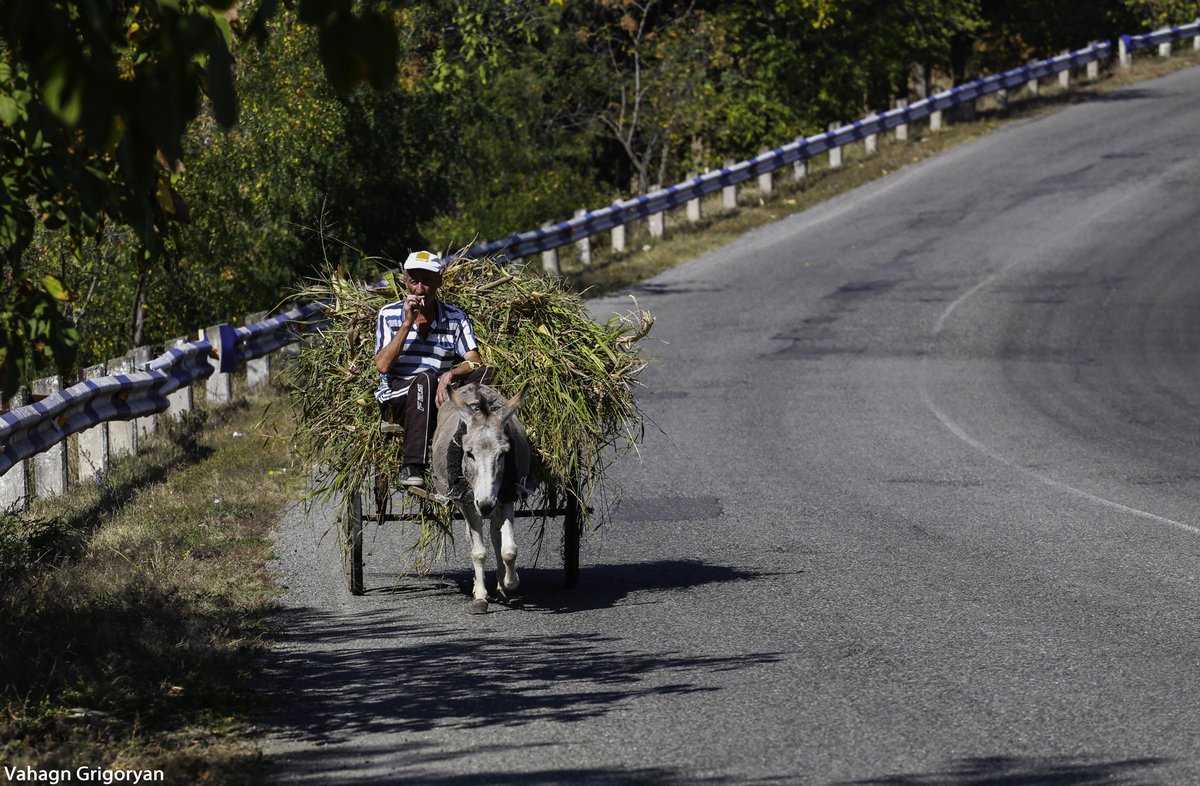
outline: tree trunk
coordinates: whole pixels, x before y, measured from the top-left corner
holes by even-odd
[[[145,294],[149,270],[144,267],[139,273],[133,305],[131,320],[131,331],[130,336],[133,348],[142,345],[145,323]]]

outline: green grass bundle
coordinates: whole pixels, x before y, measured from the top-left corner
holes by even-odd
[[[645,364],[637,344],[654,323],[650,314],[636,307],[631,313],[600,323],[592,319],[581,296],[564,290],[557,279],[536,277],[502,267],[490,260],[463,259],[448,264],[438,298],[463,309],[470,316],[484,362],[496,371],[494,387],[511,396],[528,383],[530,387],[520,411],[534,449],[537,472],[543,483],[532,506],[561,506],[569,493],[576,495],[583,511],[605,487],[607,466],[620,453],[641,443],[645,422],[632,391]],[[360,489],[374,489],[378,501],[383,505],[401,470],[402,438],[380,433],[380,416],[374,393],[380,378],[374,362],[375,325],[380,307],[404,298],[403,278],[391,277],[388,286],[370,289],[331,270],[300,293],[304,299],[329,302],[329,324],[305,344],[284,375],[295,417],[297,447],[316,467],[313,494],[326,501]],[[431,510],[405,495],[404,506],[422,513],[417,557],[420,563],[444,545],[448,510]]]

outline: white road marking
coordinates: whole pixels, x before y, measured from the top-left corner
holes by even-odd
[[[961,441],[989,458],[1055,489],[1075,495],[1099,505],[1162,524],[1166,524],[1195,535],[1200,535],[1200,528],[1103,498],[1017,464],[993,450],[970,434],[959,424],[937,406],[929,391],[927,381],[927,362],[948,318],[966,301],[1021,262],[1018,258],[986,278],[963,294],[946,308],[935,322],[925,354],[922,359],[919,380],[920,393],[923,403],[945,428]]]

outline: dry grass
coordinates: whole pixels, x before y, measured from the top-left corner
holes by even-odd
[[[168,783],[250,783],[258,780],[260,757],[245,720],[256,707],[243,682],[265,644],[274,589],[265,565],[271,554],[270,534],[281,510],[300,492],[303,475],[290,466],[287,440],[259,421],[264,401],[243,402],[224,410],[192,417],[159,436],[137,460],[123,459],[97,484],[35,507],[23,521],[5,518],[9,561],[0,596],[0,758],[6,765],[46,769],[84,766],[164,770]],[[14,555],[26,562],[17,570]]]
[[[585,510],[592,496],[603,491],[607,466],[620,451],[639,444],[644,424],[632,390],[643,364],[636,341],[651,328],[652,318],[640,309],[600,324],[591,318],[581,297],[563,289],[559,281],[503,268],[488,260],[459,259],[447,269],[437,297],[469,313],[483,360],[497,373],[493,385],[508,397],[529,386],[520,413],[535,452],[535,471],[544,484],[534,508],[561,507],[567,494],[575,496]],[[379,433],[380,415],[373,394],[379,378],[374,363],[374,330],[379,308],[402,297],[397,285],[376,292],[331,270],[300,293],[303,298],[329,302],[330,324],[305,346],[285,377],[296,425],[298,449],[315,469],[312,492],[316,499],[335,500],[368,488],[378,489],[377,507],[385,507],[402,462],[403,437]],[[417,515],[420,529],[412,563],[417,570],[436,560],[450,535],[448,509],[404,497],[405,512]]]

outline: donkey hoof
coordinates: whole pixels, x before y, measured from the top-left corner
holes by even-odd
[[[481,599],[473,599],[470,604],[470,613],[474,615],[482,614],[486,614],[488,610],[488,601]]]

